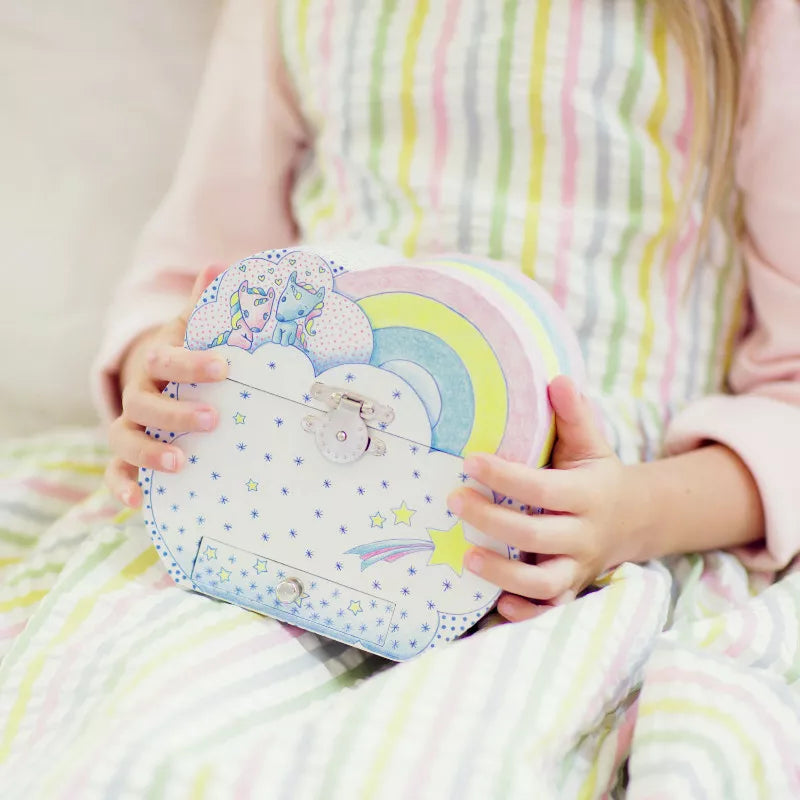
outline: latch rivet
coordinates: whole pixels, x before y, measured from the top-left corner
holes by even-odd
[[[284,603],[292,603],[303,594],[303,586],[301,582],[295,578],[290,578],[279,583],[276,587],[276,596],[279,602]]]
[[[340,442],[343,442],[347,440],[347,433],[343,430],[339,430],[336,435],[336,439]]]

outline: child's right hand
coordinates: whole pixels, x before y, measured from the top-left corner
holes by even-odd
[[[129,348],[119,371],[123,413],[111,424],[109,436],[113,457],[106,471],[106,482],[115,496],[126,505],[133,507],[140,505],[142,496],[137,477],[139,466],[166,472],[178,472],[184,464],[185,456],[178,447],[157,441],[146,435],[145,428],[154,427],[176,432],[211,431],[217,426],[218,416],[215,408],[197,403],[170,399],[162,394],[163,387],[170,381],[194,383],[222,381],[228,374],[228,362],[212,351],[187,351],[183,345],[188,318],[205,288],[224,268],[210,268],[203,271],[198,277],[184,312],[167,324],[142,334]]]

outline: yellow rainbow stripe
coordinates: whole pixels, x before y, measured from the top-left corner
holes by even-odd
[[[463,452],[496,452],[499,447],[506,427],[508,411],[508,397],[505,378],[492,349],[475,327],[463,317],[437,301],[410,293],[389,293],[364,298],[358,302],[375,330],[390,327],[410,328],[429,332],[438,337],[454,350],[469,373],[475,398],[475,416],[471,433]]]
[[[49,471],[66,471],[86,475],[103,475],[105,472],[105,464],[89,464],[70,461],[58,461],[36,465],[42,469]]]
[[[231,324],[233,329],[238,329],[243,318],[241,310],[239,293],[238,289],[231,295],[230,301],[231,317]]]
[[[760,797],[767,798],[766,784],[763,761],[755,747],[751,735],[741,727],[740,722],[735,716],[722,710],[718,707],[703,704],[682,698],[666,698],[658,700],[642,703],[639,710],[639,725],[647,715],[669,715],[673,714],[699,717],[704,718],[706,722],[718,724],[737,739],[744,751],[751,755],[748,761],[752,776],[758,787]],[[661,716],[660,724],[665,726],[665,720]],[[709,734],[710,740],[714,736]]]
[[[539,214],[542,198],[544,157],[546,145],[542,99],[551,5],[551,0],[540,0],[537,5],[529,80],[529,124],[532,138],[530,158],[531,162],[524,228],[525,232],[521,254],[521,264],[523,272],[532,278],[535,274],[535,262],[538,249],[539,225]]]
[[[39,601],[49,593],[45,590],[33,590],[24,595],[19,596],[6,601],[0,602],[0,613],[4,613],[16,609],[31,606]],[[0,566],[21,562],[21,558],[11,558],[9,559],[0,559]]]
[[[309,64],[307,43],[310,0],[298,0],[297,9],[298,51],[304,72],[308,77],[309,69]]]
[[[647,122],[647,132],[659,154],[662,201],[662,221],[659,230],[647,243],[639,269],[638,295],[644,307],[644,323],[633,380],[632,391],[634,397],[641,397],[653,346],[655,326],[652,310],[652,274],[657,249],[665,240],[673,224],[676,213],[676,204],[670,180],[670,156],[660,132],[667,112],[669,100],[667,89],[668,78],[667,69],[667,26],[661,14],[657,14],[654,22],[653,39],[653,50],[660,78],[659,91],[653,110]]]
[[[398,181],[412,209],[413,221],[411,229],[403,244],[404,255],[409,256],[414,254],[423,216],[422,210],[410,185],[410,170],[417,134],[417,124],[414,103],[414,69],[416,64],[418,48],[424,22],[428,12],[428,0],[418,0],[407,37],[406,47],[403,58],[401,95],[402,101],[402,119],[403,139],[399,159]]]
[[[212,764],[207,764],[200,768],[193,781],[189,791],[189,797],[193,800],[203,800],[207,796],[208,786],[212,773]]]

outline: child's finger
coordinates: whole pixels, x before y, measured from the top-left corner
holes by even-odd
[[[154,348],[147,358],[147,373],[155,381],[194,383],[219,381],[225,379],[228,373],[228,365],[225,359],[208,351],[191,351],[177,346],[161,345]]]
[[[570,515],[527,515],[496,504],[471,489],[460,489],[448,497],[448,507],[454,514],[486,535],[527,552],[546,554],[577,554],[581,546],[582,540],[578,519]]]
[[[613,454],[613,449],[600,429],[589,401],[579,393],[574,383],[569,377],[562,375],[555,378],[548,387],[548,396],[555,415],[557,436],[561,453],[571,461],[576,461],[606,457]]]
[[[126,394],[124,401],[124,413],[129,420],[143,427],[159,428],[163,430],[175,432],[207,432],[213,430],[218,422],[218,412],[212,407],[190,402],[178,402],[155,392],[135,391]]]
[[[105,474],[106,483],[113,495],[125,505],[131,507],[137,507],[141,502],[142,497],[140,488],[136,479],[137,468],[119,458],[113,458],[108,465]]]
[[[536,469],[527,465],[511,462],[491,454],[475,454],[467,457],[464,462],[464,471],[472,478],[498,493],[524,503],[554,511],[575,513],[585,510],[582,503],[585,494],[584,477],[569,470]]]
[[[531,565],[508,559],[483,548],[474,547],[466,554],[464,562],[467,569],[508,592],[536,600],[551,600],[561,595],[577,583],[578,573],[578,564],[574,559],[567,557],[558,557],[550,559],[540,565]]]
[[[535,603],[530,600],[512,594],[504,593],[500,598],[497,605],[497,609],[498,613],[510,622],[520,622],[529,620],[537,617],[548,611],[553,609],[555,605],[548,603]]]
[[[176,472],[184,465],[185,457],[181,450],[174,446],[166,445],[147,436],[140,428],[129,421],[124,417],[120,417],[111,426],[109,433],[109,439],[112,449],[117,457],[132,465],[167,472]]]

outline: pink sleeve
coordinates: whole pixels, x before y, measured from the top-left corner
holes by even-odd
[[[120,409],[118,374],[121,358],[137,335],[174,317],[183,309],[197,274],[207,265],[227,265],[254,252],[291,243],[296,235],[290,211],[289,195],[293,169],[304,142],[303,126],[291,100],[282,68],[275,0],[228,0],[220,18],[186,145],[173,184],[140,238],[132,269],[122,283],[109,310],[105,334],[92,374],[97,405],[106,420],[118,414]]]
[[[736,551],[749,566],[759,569],[778,569],[786,565],[800,550],[800,308],[800,3],[795,0],[761,0],[755,11],[748,38],[736,178],[743,195],[745,218],[744,252],[747,264],[752,311],[751,325],[737,348],[729,377],[731,389],[737,396],[710,396],[690,406],[673,420],[667,434],[667,450],[672,453],[689,450],[710,439],[724,444],[736,452],[748,466],[759,487],[766,515],[766,545]]]

